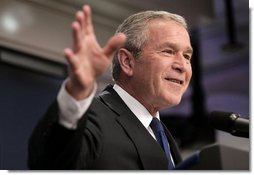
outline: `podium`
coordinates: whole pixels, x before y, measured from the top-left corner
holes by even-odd
[[[249,170],[249,152],[223,145],[218,144],[214,144],[206,147],[205,147],[188,158],[178,165],[177,165],[175,169],[178,170]]]

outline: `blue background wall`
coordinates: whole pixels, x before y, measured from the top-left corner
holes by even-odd
[[[27,168],[27,145],[28,139],[39,118],[41,117],[46,110],[48,106],[55,98],[60,86],[62,80],[39,74],[31,71],[10,66],[0,63],[0,111],[0,169],[13,169],[18,170]]]

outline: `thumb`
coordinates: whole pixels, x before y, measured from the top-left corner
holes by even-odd
[[[103,49],[105,55],[110,58],[112,55],[116,50],[118,48],[123,45],[126,40],[126,35],[122,33],[120,33],[110,38],[106,45]]]

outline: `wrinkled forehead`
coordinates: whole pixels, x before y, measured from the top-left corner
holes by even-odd
[[[153,20],[152,22],[151,20],[147,26],[146,32],[147,34],[147,41],[156,43],[154,44],[169,42],[177,43],[181,43],[187,47],[191,47],[190,38],[189,34],[186,28],[180,24],[172,20]]]

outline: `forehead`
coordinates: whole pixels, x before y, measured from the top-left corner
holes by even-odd
[[[172,43],[179,44],[186,47],[191,47],[190,39],[189,35],[187,31],[183,26],[176,22],[171,20],[154,20],[149,22],[147,30],[148,30],[148,40],[150,44],[154,44],[159,45],[157,44],[168,42]]]

